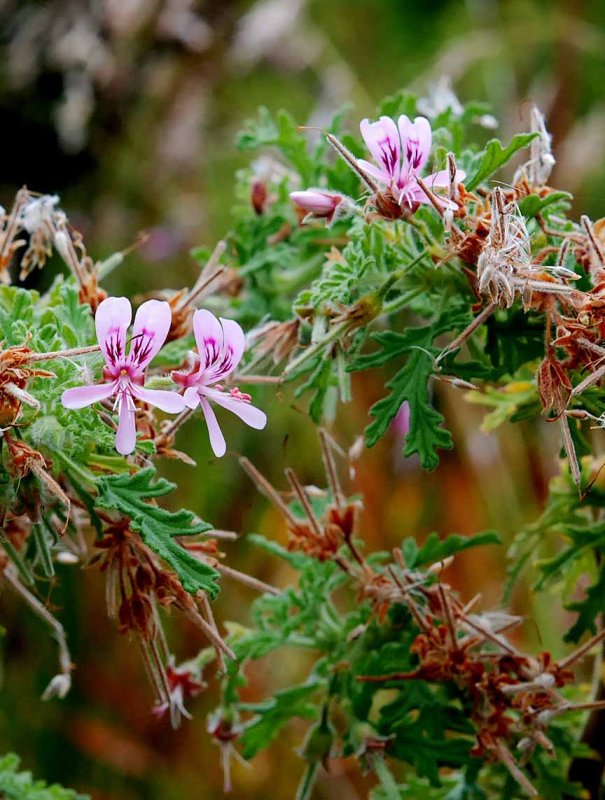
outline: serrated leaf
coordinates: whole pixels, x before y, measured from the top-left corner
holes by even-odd
[[[315,161],[308,150],[305,137],[298,129],[298,125],[288,112],[281,110],[274,115],[265,107],[260,107],[257,119],[248,121],[247,126],[238,137],[237,144],[240,149],[255,149],[260,147],[273,146],[278,147],[296,168],[307,185],[313,185],[316,171]]]
[[[576,643],[586,631],[596,634],[596,622],[605,607],[605,570],[601,570],[596,582],[591,585],[586,591],[585,597],[580,601],[571,603],[566,606],[568,610],[578,612],[578,617],[576,621],[564,637],[565,641]]]
[[[567,567],[569,563],[578,561],[584,553],[594,553],[605,550],[605,526],[602,522],[587,526],[564,525],[564,534],[570,541],[570,546],[565,548],[555,556],[546,560],[540,564],[541,578],[534,588],[539,591],[551,578],[560,577],[563,568]]]
[[[274,697],[262,703],[239,706],[242,710],[255,712],[256,716],[246,726],[240,740],[243,747],[242,756],[247,759],[251,758],[261,749],[265,748],[277,735],[280,731],[292,718],[315,719],[318,715],[317,706],[309,701],[323,684],[319,681],[312,679],[307,683],[289,688],[277,693]]]
[[[152,483],[155,473],[154,468],[150,467],[133,474],[112,475],[98,479],[97,485],[100,492],[95,504],[102,508],[121,512],[130,519],[132,529],[140,534],[143,541],[175,570],[185,590],[193,594],[201,590],[214,598],[218,592],[217,580],[220,575],[209,565],[193,556],[176,541],[175,537],[197,535],[213,529],[211,525],[196,518],[192,512],[184,509],[172,512],[150,502],[171,492],[176,486],[162,478]]]
[[[468,320],[468,312],[455,308],[447,311],[430,325],[406,330],[402,333],[390,332],[374,334],[371,338],[382,345],[382,350],[362,356],[351,366],[351,370],[365,369],[372,366],[381,366],[399,355],[408,354],[408,361],[385,386],[391,392],[370,408],[370,413],[375,419],[366,430],[366,445],[371,447],[384,435],[404,402],[408,401],[410,408],[410,427],[406,435],[404,455],[408,456],[418,453],[423,469],[432,470],[437,466],[439,459],[436,450],[441,449],[451,449],[453,444],[450,432],[440,426],[445,418],[430,404],[429,381],[434,369],[433,357],[438,352],[433,346],[433,339],[443,332],[464,327]]]
[[[488,142],[477,166],[473,174],[465,180],[465,186],[470,191],[477,187],[482,181],[488,178],[509,161],[516,152],[528,146],[531,141],[539,135],[537,132],[516,134],[507,146],[503,147],[501,143],[498,139],[493,139]]]

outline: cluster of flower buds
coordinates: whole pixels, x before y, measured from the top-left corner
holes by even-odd
[[[229,409],[252,428],[261,429],[266,425],[266,414],[250,404],[250,396],[234,388],[226,391],[219,382],[231,376],[241,360],[245,346],[245,336],[240,326],[234,320],[218,319],[209,311],[197,310],[193,317],[193,326],[198,352],[192,352],[186,370],[171,373],[173,378],[185,393],[144,387],[146,369],[164,344],[171,326],[171,307],[167,301],[150,300],[143,303],[137,311],[127,353],[127,334],[132,318],[131,303],[126,297],[109,297],[100,304],[95,315],[97,338],[106,363],[103,373],[103,382],[94,385],[69,388],[62,394],[62,403],[66,408],[77,409],[114,398],[114,409],[118,416],[116,448],[123,456],[132,453],[136,445],[136,400],[169,413],[178,413],[201,406],[208,428],[212,447],[216,456],[223,456],[227,446],[209,401]]]

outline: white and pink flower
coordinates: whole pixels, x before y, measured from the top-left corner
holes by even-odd
[[[71,388],[63,392],[62,403],[68,409],[79,409],[111,397],[115,398],[114,408],[118,415],[118,427],[116,435],[116,448],[120,454],[127,455],[134,451],[136,442],[135,400],[139,400],[169,413],[177,413],[185,409],[184,399],[174,391],[144,389],[145,369],[164,344],[171,324],[171,311],[168,302],[149,300],[140,306],[135,317],[128,355],[126,353],[126,335],[132,319],[132,308],[129,300],[124,297],[109,297],[100,303],[95,316],[95,323],[98,341],[106,362],[103,374],[105,381],[101,384]]]
[[[185,701],[190,698],[196,697],[207,685],[202,681],[198,669],[191,668],[188,664],[177,666],[172,655],[166,669],[166,679],[169,691],[167,700],[154,706],[153,713],[160,718],[169,712],[171,724],[174,729],[178,728],[183,717],[189,720],[193,717],[186,708]]]
[[[390,191],[398,204],[413,208],[422,203],[430,202],[417,180],[429,157],[432,143],[432,133],[429,121],[423,117],[416,117],[413,122],[405,115],[401,115],[397,122],[384,115],[376,123],[365,119],[360,123],[360,130],[364,140],[376,164],[359,158],[357,163],[362,170]],[[447,170],[442,170],[425,177],[424,182],[433,191],[449,187],[449,175]],[[451,200],[439,199],[443,206],[456,209],[457,205]],[[462,170],[456,170],[455,182],[463,181],[465,174]]]
[[[172,373],[173,380],[185,389],[183,397],[187,407],[194,409],[200,406],[207,424],[212,450],[218,458],[226,453],[226,443],[212,407],[211,402],[223,407],[235,414],[249,426],[259,430],[265,427],[267,420],[266,413],[250,404],[250,396],[241,392],[235,387],[228,390],[223,388],[219,382],[230,376],[239,364],[245,348],[245,337],[242,329],[236,321],[216,317],[208,310],[196,310],[193,317],[193,327],[198,352],[191,354],[191,364],[188,371],[177,371]]]

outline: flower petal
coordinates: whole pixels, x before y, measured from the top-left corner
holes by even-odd
[[[360,130],[366,144],[377,163],[384,171],[387,183],[398,179],[400,171],[401,144],[400,137],[396,124],[392,119],[383,115],[378,122],[370,123],[368,119],[364,119],[360,124]]]
[[[210,311],[199,309],[195,311],[193,318],[193,329],[196,342],[201,363],[200,368],[200,372],[210,365],[217,361],[222,351],[224,338],[223,329],[218,319]]]
[[[409,197],[408,202],[412,205],[410,201],[425,204],[432,204],[431,201],[420,187],[415,188],[406,193],[406,196]],[[458,209],[458,204],[435,193],[433,195],[433,200],[444,209],[450,209],[454,211]]]
[[[231,396],[228,393],[210,389],[206,389],[205,393],[210,399],[233,413],[241,419],[249,426],[258,430],[262,430],[266,426],[267,420],[266,413],[247,402]]]
[[[220,428],[214,412],[206,398],[201,397],[200,401],[208,429],[211,447],[216,457],[220,457],[224,455],[226,451],[226,443],[224,437]]]
[[[416,117],[413,124],[406,115],[400,115],[398,122],[403,158],[408,171],[416,173],[420,171],[429,157],[432,143],[432,133],[429,121],[423,117]]]
[[[132,312],[130,301],[124,297],[108,297],[99,304],[95,316],[95,324],[98,342],[109,366],[113,366],[125,362],[125,350],[126,332],[131,322]]]
[[[108,398],[114,393],[116,386],[116,382],[112,382],[96,385],[75,387],[64,391],[61,398],[61,401],[64,407],[70,409],[80,409],[94,403]]]
[[[191,386],[186,389],[183,396],[183,399],[186,406],[191,409],[195,409],[200,403],[200,398],[197,386]]]
[[[185,402],[182,396],[175,391],[165,390],[158,390],[148,389],[132,384],[130,388],[133,395],[140,400],[156,407],[168,413],[178,413],[185,409]]]
[[[222,326],[224,334],[224,341],[223,348],[224,354],[229,356],[225,361],[220,377],[225,377],[235,370],[239,363],[243,354],[245,347],[245,335],[240,325],[233,320],[227,319],[220,317],[220,322]]]
[[[143,370],[161,348],[165,341],[170,328],[172,316],[170,306],[167,301],[150,300],[143,303],[136,312],[128,361],[139,370]]]
[[[363,171],[382,184],[390,185],[391,180],[390,176],[382,170],[364,159],[357,159],[357,164],[361,169]]]
[[[123,396],[120,400],[119,407],[119,422],[115,442],[116,450],[122,455],[128,455],[134,451],[136,443],[136,432],[135,413],[134,406],[127,396]]]
[[[444,188],[449,186],[449,170],[441,170],[424,178],[425,183],[431,188]],[[462,170],[456,170],[455,183],[463,181],[467,174]]]

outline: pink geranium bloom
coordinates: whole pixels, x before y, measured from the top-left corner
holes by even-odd
[[[178,384],[185,387],[184,402],[191,410],[201,406],[208,428],[211,446],[215,455],[219,457],[226,453],[226,443],[210,401],[225,408],[238,416],[248,425],[259,430],[265,427],[267,418],[264,412],[250,404],[250,396],[241,392],[236,387],[225,391],[219,382],[231,375],[240,362],[245,346],[245,337],[242,329],[235,321],[216,317],[208,310],[196,310],[193,317],[193,326],[198,352],[192,354],[193,362],[189,371],[172,372],[172,377]]]
[[[171,311],[168,302],[150,300],[142,304],[136,313],[129,351],[126,356],[126,335],[132,319],[132,309],[129,300],[123,297],[109,297],[101,302],[94,317],[98,341],[106,362],[103,374],[105,382],[97,385],[76,387],[65,391],[62,396],[62,404],[68,409],[79,409],[101,400],[114,397],[119,422],[116,437],[116,448],[120,454],[127,455],[134,450],[136,441],[135,412],[135,398],[170,413],[177,413],[185,408],[183,399],[178,393],[170,391],[145,389],[143,385],[145,369],[163,345],[171,325]]]
[[[397,124],[390,117],[382,116],[379,121],[371,123],[367,118],[360,123],[361,133],[368,148],[378,166],[362,159],[357,160],[359,167],[378,182],[388,188],[400,205],[407,204],[411,209],[418,204],[431,202],[416,181],[429,156],[432,143],[432,133],[429,121],[423,117],[416,117],[412,123],[406,115],[400,115]],[[430,190],[445,188],[449,185],[449,175],[447,170],[442,170],[423,178]],[[444,207],[458,208],[456,204],[448,200],[440,200]],[[466,174],[458,169],[455,178],[456,182],[463,180]]]

